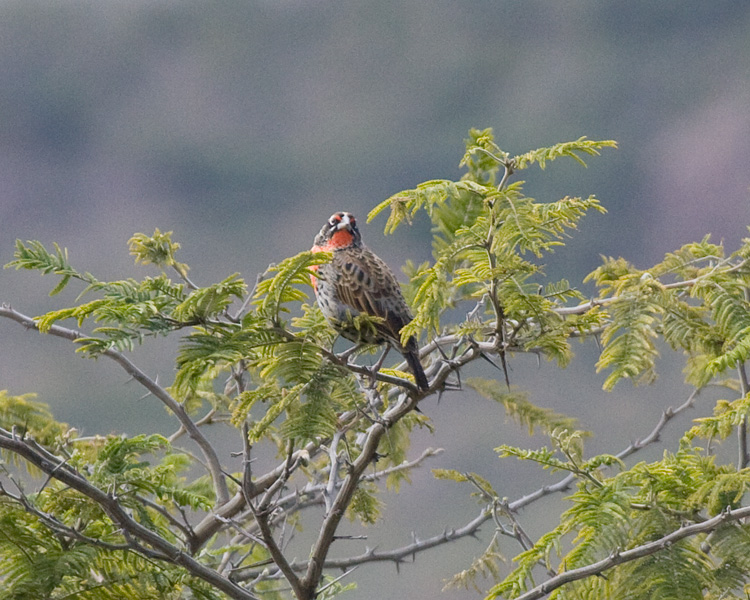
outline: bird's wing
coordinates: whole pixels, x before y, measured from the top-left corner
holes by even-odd
[[[412,319],[398,283],[388,266],[378,257],[366,248],[360,248],[358,252],[337,253],[334,257],[339,275],[336,284],[337,295],[342,302],[359,312],[382,318],[384,322],[382,326],[384,334],[397,341],[401,328]]]

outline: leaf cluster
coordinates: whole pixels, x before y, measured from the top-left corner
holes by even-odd
[[[677,251],[666,255],[663,261],[646,270],[639,270],[623,259],[607,258],[587,279],[596,283],[604,299],[599,307],[606,322],[601,338],[604,348],[596,368],[610,370],[603,387],[610,389],[623,378],[646,383],[654,381],[656,362],[659,355],[657,340],[661,337],[673,348],[682,350],[686,356],[686,380],[693,385],[701,388],[718,375],[734,368],[750,358],[750,305],[746,292],[748,281],[746,266],[750,240],[745,240],[738,250],[726,257],[722,246],[713,244],[707,236],[700,242],[685,245]]]
[[[0,465],[0,484],[17,488],[17,494],[3,494],[0,499],[0,578],[3,582],[3,597],[16,599],[73,596],[93,599],[183,598],[185,593],[192,593],[195,597],[218,600],[222,597],[205,582],[191,577],[175,565],[149,559],[147,554],[134,553],[120,527],[92,500],[52,480],[46,481],[37,492],[28,495],[10,472]],[[139,435],[131,438],[123,436],[87,439],[58,439],[58,452],[69,455],[65,468],[78,469],[87,473],[91,483],[109,491],[143,525],[169,540],[179,537],[174,525],[181,510],[188,508],[205,510],[212,506],[212,498],[202,494],[198,485],[187,482],[185,475],[192,462],[186,454],[172,453],[164,437]]]
[[[730,254],[708,237],[668,254],[647,270],[620,258],[608,258],[584,281],[597,289],[593,297],[568,280],[548,281],[543,260],[562,247],[586,214],[605,212],[595,196],[539,200],[526,196],[518,172],[565,157],[584,165],[583,159],[615,144],[582,138],[512,156],[496,144],[491,130],[471,130],[460,166],[466,170],[459,181],[433,180],[394,195],[373,209],[370,220],[387,211],[386,234],[424,215],[432,222],[432,261],[407,265],[404,291],[415,318],[400,334],[432,339],[421,356],[436,389],[471,360],[485,358],[506,371],[515,353],[530,353],[567,365],[572,357],[572,340],[595,335],[602,345],[597,367],[608,391],[623,380],[649,384],[656,377],[658,355],[668,346],[685,354],[687,381],[698,389],[715,382],[740,398],[718,400],[712,415],[698,418],[673,450],[660,459],[627,466],[618,454],[586,455],[586,437],[575,419],[538,406],[527,392],[499,381],[459,377],[470,389],[502,406],[507,416],[530,434],[546,435],[547,447],[529,449],[507,445],[496,448],[500,456],[526,460],[551,472],[564,472],[575,488],[556,527],[533,541],[520,529],[519,517],[482,474],[452,469],[434,469],[437,478],[468,485],[484,519],[492,519],[497,527],[485,550],[448,583],[450,586],[475,586],[478,576],[499,579],[502,571],[501,535],[522,543],[511,572],[490,591],[490,596],[512,598],[533,587],[541,573],[563,573],[661,538],[688,523],[699,523],[725,510],[742,506],[750,485],[750,471],[744,465],[723,465],[712,448],[745,430],[750,412],[745,362],[750,358],[750,239]],[[409,479],[411,432],[432,426],[428,416],[410,411],[422,397],[412,386],[395,384],[406,377],[398,365],[386,365],[377,374],[360,365],[370,347],[334,352],[336,334],[312,300],[312,283],[330,253],[302,252],[269,267],[250,292],[237,274],[199,288],[188,277],[171,233],[135,234],[129,246],[137,263],[159,267],[158,276],[104,282],[72,265],[65,249],[18,241],[12,266],[58,277],[52,295],[69,285],[81,285],[74,303],[35,318],[40,331],[78,338],[79,350],[89,356],[117,356],[152,337],[177,333],[181,338],[173,384],[167,390],[155,386],[175,414],[205,417],[186,423],[170,438],[158,435],[81,438],[30,397],[0,392],[0,428],[28,437],[65,459],[61,468],[72,469],[100,490],[107,490],[139,524],[180,548],[189,548],[196,559],[239,580],[255,578],[254,590],[274,598],[283,569],[264,568],[278,558],[267,538],[259,544],[262,518],[282,548],[290,529],[302,528],[301,509],[318,503],[328,508],[366,456],[345,507],[322,516],[326,524],[343,515],[362,524],[373,525],[385,509],[377,479],[394,490]],[[206,583],[139,547],[111,520],[109,513],[86,497],[50,478],[29,493],[17,481],[15,466],[2,471],[0,488],[0,577],[12,597],[222,598]],[[551,598],[737,598],[750,573],[750,531],[744,522],[688,538],[597,577],[588,577],[552,591]],[[283,458],[271,484],[258,473],[240,490],[238,477],[222,471],[235,497],[219,508],[216,475],[194,477],[193,469],[200,462],[168,441],[187,433],[200,445],[208,442],[184,425],[222,423],[246,457],[264,447]],[[257,491],[254,509],[232,515],[195,546],[194,521],[222,513]],[[332,578],[320,597],[331,597],[349,587]],[[385,432],[365,455],[365,442],[374,431]],[[355,326],[369,328],[376,320],[364,314]],[[63,330],[61,323],[73,320],[81,331]]]
[[[565,237],[588,211],[605,212],[597,198],[566,198],[552,202],[539,202],[524,195],[521,182],[510,183],[509,178],[515,171],[564,156],[580,158],[580,154],[597,154],[600,148],[615,145],[611,142],[594,142],[584,139],[512,157],[495,144],[491,130],[472,130],[466,142],[466,153],[461,163],[469,170],[459,182],[431,181],[393,196],[374,208],[368,216],[369,221],[385,210],[390,209],[385,233],[393,231],[400,223],[411,220],[421,209],[427,213],[434,225],[433,262],[407,268],[411,283],[406,293],[415,306],[415,318],[402,332],[402,337],[443,331],[441,316],[462,301],[481,303],[485,311],[481,318],[453,329],[458,332],[489,338],[500,349],[538,352],[565,365],[571,357],[569,339],[572,331],[587,332],[600,325],[601,320],[595,311],[563,318],[556,310],[567,302],[583,298],[567,281],[546,282],[539,260],[563,244]]]
[[[706,457],[699,448],[692,445],[688,436],[683,439],[678,453],[665,453],[662,460],[650,463],[643,462],[608,478],[600,471],[593,477],[579,476],[578,490],[568,499],[570,506],[562,515],[558,526],[540,538],[532,547],[515,558],[517,566],[507,578],[491,590],[489,598],[514,597],[535,585],[534,571],[541,564],[547,569],[562,572],[584,566],[606,558],[615,550],[624,551],[658,539],[674,531],[687,522],[696,522],[719,513],[727,507],[736,507],[750,484],[750,472],[718,464],[714,457]],[[562,599],[588,597],[643,598],[657,591],[662,598],[691,598],[718,597],[729,589],[736,589],[748,581],[748,561],[726,551],[732,544],[746,545],[749,532],[746,525],[724,526],[718,533],[685,539],[644,558],[622,565],[600,578],[590,577],[555,590],[550,597]],[[719,550],[706,548],[716,536],[727,544]],[[584,464],[612,464],[596,457]],[[542,456],[538,455],[521,457],[537,460]]]

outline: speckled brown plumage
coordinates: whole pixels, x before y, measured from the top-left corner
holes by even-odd
[[[400,330],[413,319],[398,283],[388,266],[362,243],[355,219],[350,213],[341,212],[333,214],[314,240],[313,251],[325,250],[333,253],[332,262],[319,266],[318,277],[313,277],[313,284],[321,311],[336,330],[343,336],[353,341],[379,344],[386,343],[398,350],[407,361],[420,389],[427,389],[429,385],[418,357],[418,345],[413,335],[403,347],[400,340]],[[374,331],[366,327],[357,330],[353,324],[353,318],[363,313],[384,319],[374,326]]]

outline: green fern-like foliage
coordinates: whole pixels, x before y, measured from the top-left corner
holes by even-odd
[[[62,249],[55,242],[54,247],[54,253],[50,253],[39,241],[30,241],[25,244],[20,240],[16,240],[15,259],[6,265],[6,269],[12,267],[16,269],[38,270],[42,275],[53,273],[62,277],[59,282],[51,291],[49,296],[54,296],[63,290],[69,282],[73,278],[92,284],[96,280],[88,273],[80,273],[69,264],[67,249]]]
[[[359,486],[348,508],[348,516],[350,520],[357,520],[365,525],[371,525],[377,522],[381,512],[383,505],[382,501],[377,498],[375,485],[366,483]]]
[[[5,390],[0,390],[0,428],[10,430],[16,427],[18,434],[31,435],[40,443],[53,448],[61,444],[68,433],[67,425],[56,421],[52,414],[44,404],[34,401],[35,394],[11,395]]]
[[[177,600],[189,591],[196,597],[214,600],[221,600],[222,596],[203,582],[188,577],[179,569],[157,564],[130,552],[104,550],[83,542],[64,543],[49,529],[17,507],[0,503],[0,526],[4,534],[0,539],[0,553],[3,557],[0,567],[0,578],[3,582],[3,598],[25,600],[30,598],[77,597],[95,600],[118,598],[125,600]]]
[[[713,244],[707,236],[700,242],[686,245],[674,252],[666,255],[663,261],[646,270],[639,270],[623,259],[607,258],[587,279],[600,287],[602,319],[606,322],[601,339],[604,347],[597,367],[610,372],[603,387],[610,389],[618,382],[624,379],[647,383],[655,379],[658,354],[656,340],[660,336],[674,348],[686,353],[686,380],[699,388],[705,385],[718,375],[734,368],[750,357],[750,322],[748,318],[746,246],[727,257],[722,246]]]
[[[572,489],[557,526],[533,540],[524,537],[499,484],[483,474],[455,469],[433,469],[434,477],[466,487],[496,528],[487,548],[460,570],[447,586],[477,587],[481,576],[498,580],[488,596],[514,598],[551,573],[575,569],[661,538],[688,523],[697,523],[743,505],[750,483],[745,451],[738,465],[725,464],[710,450],[745,431],[750,413],[746,363],[750,356],[750,238],[732,253],[707,238],[670,253],[646,270],[622,258],[605,258],[580,286],[568,280],[550,281],[544,273],[544,259],[560,249],[586,216],[606,212],[596,196],[535,199],[527,196],[517,173],[564,158],[581,165],[615,143],[582,138],[514,155],[499,146],[490,129],[469,131],[458,181],[437,178],[391,196],[369,212],[369,222],[386,213],[385,234],[423,217],[432,224],[432,259],[420,265],[406,263],[404,291],[415,317],[400,335],[430,338],[421,358],[437,389],[461,360],[486,358],[504,370],[503,381],[456,377],[497,405],[523,430],[549,438],[544,448],[499,445],[497,453],[567,477]],[[137,264],[160,271],[138,279],[102,280],[73,266],[65,248],[18,241],[11,267],[54,277],[51,295],[78,285],[78,299],[23,324],[74,340],[83,355],[129,361],[124,355],[156,336],[179,335],[175,379],[157,392],[172,412],[209,428],[217,424],[251,459],[242,468],[254,470],[256,453],[283,457],[275,487],[262,489],[253,509],[220,522],[219,517],[265,481],[258,473],[242,488],[238,476],[213,468],[179,445],[185,432],[204,450],[207,443],[183,422],[173,435],[80,437],[29,396],[0,392],[0,427],[13,439],[27,439],[62,458],[62,465],[114,499],[142,527],[209,567],[244,582],[246,572],[258,582],[253,592],[273,600],[287,591],[265,570],[273,561],[274,544],[258,543],[262,515],[283,547],[288,529],[302,528],[305,504],[328,504],[365,450],[362,440],[381,427],[385,432],[346,507],[346,516],[366,526],[375,523],[387,508],[378,495],[382,484],[395,491],[410,478],[411,433],[433,427],[427,414],[398,410],[422,400],[396,356],[376,374],[366,369],[372,346],[341,352],[337,335],[313,301],[312,284],[329,253],[302,252],[273,264],[250,291],[240,276],[228,274],[201,288],[190,280],[171,231],[133,235],[128,244]],[[225,598],[154,550],[136,546],[106,509],[51,476],[29,491],[16,484],[23,462],[6,453],[15,463],[0,466],[0,581],[8,598]],[[602,346],[596,368],[606,372],[605,390],[623,382],[649,383],[656,377],[659,354],[669,347],[685,354],[685,380],[698,389],[716,382],[726,394],[657,460],[630,465],[609,452],[587,457],[585,442],[591,433],[580,429],[575,419],[540,407],[511,377],[510,365],[518,353],[535,354],[567,367],[573,356],[572,340],[596,336]],[[550,598],[739,598],[750,581],[750,533],[746,523],[726,523],[711,533],[686,538],[645,557],[552,590]],[[505,574],[503,535],[525,546]],[[196,546],[194,526],[208,514],[219,524]],[[319,597],[331,597],[348,586],[331,578]],[[355,327],[374,328],[375,318],[361,315]],[[279,503],[265,513],[265,502]]]
[[[284,306],[292,302],[300,302],[306,300],[308,296],[301,286],[305,286],[316,275],[310,268],[330,260],[330,254],[323,252],[316,253],[310,252],[303,252],[295,256],[288,258],[272,268],[272,271],[276,273],[274,277],[264,280],[257,286],[256,295],[259,313],[264,316],[274,321],[278,321],[281,313],[290,310]]]
[[[445,584],[443,591],[448,591],[453,588],[461,587],[467,589],[472,588],[479,593],[483,592],[477,584],[477,580],[481,578],[498,578],[500,571],[500,567],[505,560],[504,556],[500,551],[498,536],[493,536],[491,542],[481,555],[473,559],[469,567],[458,573],[448,580]]]
[[[588,216],[606,212],[595,196],[530,199],[517,173],[566,157],[576,166],[615,143],[583,138],[514,155],[496,144],[491,130],[471,130],[460,165],[465,170],[460,180],[433,179],[391,196],[371,211],[369,221],[385,216],[385,234],[421,218],[432,223],[432,259],[420,265],[406,263],[404,291],[415,318],[400,334],[429,340],[421,358],[439,389],[444,373],[466,355],[495,362],[510,380],[515,355],[528,352],[567,367],[573,355],[572,340],[596,336],[602,345],[596,368],[606,373],[605,390],[626,382],[649,383],[656,377],[659,354],[671,348],[685,354],[685,379],[697,389],[716,383],[728,394],[699,416],[675,448],[669,447],[660,460],[630,464],[609,453],[586,456],[586,437],[574,418],[539,407],[517,382],[460,378],[460,382],[499,405],[521,429],[548,437],[547,446],[533,449],[505,444],[496,449],[501,458],[520,459],[574,481],[558,526],[526,544],[489,597],[514,598],[551,573],[568,571],[658,539],[682,527],[744,505],[750,480],[746,466],[725,464],[711,452],[717,444],[729,444],[750,418],[745,362],[750,358],[750,238],[733,253],[708,238],[679,248],[648,269],[638,268],[623,258],[607,258],[583,283],[548,280],[543,263]],[[162,271],[139,279],[103,281],[72,266],[65,249],[18,241],[12,266],[56,277],[52,293],[80,285],[81,296],[73,303],[35,318],[41,333],[60,333],[60,326],[80,328],[79,350],[88,356],[118,356],[157,335],[180,335],[175,377],[166,391],[188,415],[227,427],[252,453],[268,450],[296,476],[273,490],[279,499],[300,483],[300,507],[326,482],[340,483],[363,450],[362,439],[379,426],[388,430],[378,443],[376,457],[347,506],[347,517],[369,526],[388,508],[379,497],[379,474],[392,491],[408,480],[412,431],[433,426],[428,415],[395,410],[421,398],[394,354],[378,373],[368,373],[371,347],[348,352],[313,301],[312,282],[329,253],[300,252],[271,266],[250,292],[239,275],[221,275],[218,282],[199,288],[187,278],[188,267],[175,258],[180,244],[158,229],[151,235],[135,234],[129,244],[137,263]],[[51,480],[31,499],[43,516],[31,514],[17,500],[0,503],[0,526],[16,543],[0,540],[9,561],[0,565],[0,577],[13,597],[140,597],[144,598],[221,597],[177,568],[119,548],[129,540],[103,510],[82,495]],[[65,455],[66,465],[84,474],[92,484],[115,495],[138,523],[176,545],[187,541],[191,525],[175,526],[184,515],[217,514],[217,494],[210,477],[190,478],[198,461],[161,435],[80,439],[30,398],[0,393],[0,422]],[[739,598],[750,574],[750,536],[745,523],[726,523],[714,532],[686,538],[651,555],[553,590],[551,598]],[[435,469],[434,476],[466,487],[497,527],[489,545],[448,584],[473,587],[480,577],[502,578],[503,535],[512,536],[515,524],[499,485],[485,475],[453,469]],[[194,555],[207,565],[261,575],[270,555],[267,547],[229,532],[234,523],[227,526]],[[47,513],[80,534],[80,539],[56,533]],[[256,590],[274,597],[281,588],[268,580]],[[301,529],[304,519],[295,513],[283,525]],[[372,328],[375,320],[363,315],[355,326]],[[227,475],[232,494],[239,489],[237,475]],[[32,575],[21,565],[35,559]],[[102,592],[90,584],[94,572]],[[221,563],[230,553],[237,564]],[[345,589],[337,583],[325,595]]]
[[[540,538],[534,547],[516,557],[517,568],[491,591],[490,598],[513,597],[533,585],[533,573],[540,563],[561,571],[574,569],[605,558],[615,549],[622,551],[657,539],[679,528],[684,519],[698,516],[702,510],[713,516],[720,504],[736,502],[746,491],[750,482],[748,473],[734,471],[700,455],[700,450],[684,440],[679,453],[666,455],[661,462],[641,463],[617,475],[594,482],[581,478],[577,492],[568,499],[572,506],[562,516],[559,526]],[[711,560],[701,546],[702,538],[691,538],[672,545],[663,551],[617,568],[602,578],[591,577],[560,588],[551,595],[556,598],[596,597],[643,598],[657,592],[664,598],[703,598],[703,591],[732,576],[735,586],[748,575],[738,576],[733,558],[727,562]],[[729,531],[742,529],[733,525]]]
[[[526,393],[517,389],[506,390],[498,381],[475,378],[470,378],[467,382],[468,386],[487,398],[503,404],[507,415],[528,428],[529,435],[533,434],[536,427],[547,433],[560,429],[574,429],[577,421],[573,418],[558,414],[550,410],[539,407],[530,402]]]
[[[484,335],[498,335],[507,348],[539,352],[565,366],[571,357],[569,342],[571,328],[587,331],[601,323],[594,312],[568,319],[561,317],[556,309],[582,296],[566,282],[546,282],[537,260],[562,245],[567,231],[576,227],[581,218],[590,211],[605,212],[596,198],[566,198],[553,202],[538,202],[524,195],[521,182],[511,182],[509,178],[516,170],[564,156],[579,158],[581,154],[598,154],[599,149],[615,144],[611,142],[593,142],[583,139],[512,158],[495,144],[491,130],[471,130],[462,163],[469,170],[459,182],[431,181],[388,198],[369,213],[369,221],[390,208],[385,230],[389,233],[424,209],[431,219],[435,236],[433,244],[434,263],[409,268],[411,283],[406,295],[414,301],[415,319],[402,330],[402,338],[442,330],[441,314],[463,301],[485,301],[486,311],[496,319],[486,321]]]
[[[151,236],[139,233],[135,234],[129,241],[130,252],[135,258],[136,263],[156,265],[163,269],[167,267],[173,267],[181,276],[186,277],[189,268],[186,264],[178,262],[175,258],[175,254],[180,247],[180,244],[172,241],[172,231],[163,233],[157,228]]]
[[[187,576],[181,569],[143,557],[126,548],[126,540],[120,528],[91,500],[53,480],[32,496],[27,496],[24,502],[33,502],[37,514],[28,513],[21,501],[0,500],[0,579],[3,583],[3,598],[77,597],[97,599],[181,598],[188,589],[198,597],[220,599],[220,595],[205,583]],[[57,441],[67,446],[70,457],[66,468],[85,469],[91,482],[121,499],[121,505],[132,512],[142,524],[170,540],[175,541],[173,525],[163,517],[166,512],[176,512],[176,507],[207,511],[213,500],[187,485],[183,476],[193,463],[187,455],[177,454],[158,455],[170,449],[163,436],[141,436],[129,438],[123,436],[79,441],[74,438]],[[67,529],[79,533],[78,539],[59,533]],[[151,500],[162,512],[144,504],[143,499]],[[29,431],[39,431],[29,418]]]

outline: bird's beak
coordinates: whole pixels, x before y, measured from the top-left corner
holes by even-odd
[[[351,229],[350,220],[349,216],[348,215],[344,215],[340,222],[336,225],[336,230],[348,229],[346,230]]]

